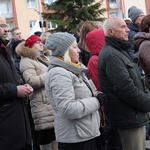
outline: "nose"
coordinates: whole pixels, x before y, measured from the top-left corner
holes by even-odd
[[[126,26],[126,31],[129,32],[131,30],[127,27]]]
[[[80,54],[81,51],[78,47],[78,51]]]

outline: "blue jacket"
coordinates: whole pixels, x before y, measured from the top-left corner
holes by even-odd
[[[139,46],[135,45],[133,41],[133,37],[139,32],[139,30],[136,26],[135,27],[133,23],[132,23],[128,25],[128,27],[130,30],[130,31],[128,35],[128,40],[130,45],[130,49],[129,54],[130,56],[133,60],[138,59],[138,54]]]

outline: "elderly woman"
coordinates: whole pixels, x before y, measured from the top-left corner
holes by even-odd
[[[54,33],[48,37],[45,44],[46,48],[52,51],[52,55],[50,59],[50,63],[45,85],[46,90],[50,103],[54,109],[55,123],[55,129],[56,139],[59,143],[59,148],[62,150],[78,150],[76,149],[85,150],[96,150],[96,137],[100,135],[99,129],[100,125],[100,121],[98,109],[100,108],[100,104],[99,100],[103,99],[104,95],[101,93],[98,94],[96,99],[94,96],[95,92],[91,85],[95,85],[89,82],[85,75],[86,68],[79,61],[79,54],[80,50],[78,47],[75,37],[68,33],[64,32],[57,32],[59,33]]]
[[[16,49],[16,53],[21,56],[20,67],[20,71],[21,71],[24,78],[25,82],[32,86],[34,88],[34,92],[30,98],[31,112],[33,120],[34,120],[35,128],[39,133],[39,143],[41,150],[57,150],[57,145],[55,141],[54,126],[54,120],[53,109],[49,103],[48,104],[48,99],[45,90],[45,78],[47,73],[47,69],[49,62],[49,58],[50,54],[49,51],[44,50],[44,46],[39,37],[35,35],[32,35],[25,40],[25,41],[18,45]]]

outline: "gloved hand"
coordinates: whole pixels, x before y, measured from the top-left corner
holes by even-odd
[[[96,97],[98,100],[100,104],[100,107],[104,106],[104,105],[106,101],[106,99],[107,99],[105,94],[101,92],[98,92],[96,95]]]

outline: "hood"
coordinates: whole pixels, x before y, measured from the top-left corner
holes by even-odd
[[[137,45],[139,46],[143,41],[148,40],[150,41],[150,33],[140,32],[138,32],[133,38],[133,42]]]
[[[27,57],[31,59],[36,59],[40,57],[40,53],[36,50],[25,46],[25,41],[21,42],[16,48],[16,51],[17,55],[24,57]],[[44,47],[44,52],[45,50],[44,55],[46,56],[50,56],[50,51],[45,48]]]
[[[129,25],[127,26],[130,30],[131,31],[139,32],[138,26],[137,28],[133,23],[129,23],[131,24],[127,24]]]
[[[82,64],[81,63],[81,67],[78,67],[71,64],[67,63],[63,61],[58,58],[51,56],[50,59],[50,63],[48,69],[48,71],[54,67],[58,66],[61,67],[65,68],[66,70],[70,71],[75,74],[77,75],[81,75],[84,71],[84,74],[87,70],[87,68]]]
[[[105,37],[104,32],[102,28],[98,28],[100,29],[96,29],[90,32],[86,35],[86,45],[89,51],[94,55],[98,55],[101,50],[103,47],[105,43]]]

